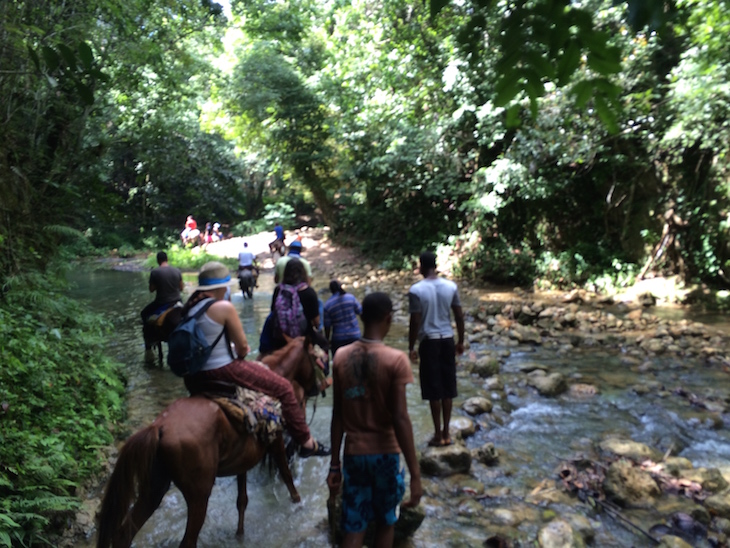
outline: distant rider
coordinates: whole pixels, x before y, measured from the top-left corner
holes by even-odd
[[[168,264],[168,255],[163,251],[159,251],[156,257],[159,266],[153,269],[150,274],[149,281],[149,292],[156,292],[156,296],[154,301],[146,306],[141,312],[141,316],[143,324],[147,322],[151,317],[159,315],[181,300],[181,291],[184,287],[181,271],[178,268],[172,267]],[[146,354],[152,353],[152,347],[146,347]]]
[[[197,223],[192,215],[188,215],[186,220],[185,227],[181,234],[183,245],[187,244],[189,240],[196,238],[200,235],[200,231],[197,228]]]
[[[276,222],[275,224],[274,231],[276,236],[275,240],[269,243],[269,248],[272,254],[277,251],[283,253],[285,235],[284,230],[280,223]]]
[[[244,270],[249,270],[254,274],[254,278],[257,279],[259,275],[259,269],[256,263],[256,259],[254,254],[248,249],[248,243],[244,241],[244,250],[238,254],[238,258],[239,262],[238,269],[239,274]]]

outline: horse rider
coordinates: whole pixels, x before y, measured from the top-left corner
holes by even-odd
[[[157,253],[156,259],[159,266],[151,271],[149,278],[149,291],[156,293],[155,300],[147,305],[141,312],[141,318],[143,324],[150,320],[151,317],[157,316],[181,300],[181,291],[184,287],[181,271],[177,268],[169,266],[167,252],[161,251]],[[149,357],[154,360],[153,348],[146,347],[145,359]]]
[[[237,310],[225,297],[231,281],[227,266],[214,261],[205,264],[199,274],[199,285],[183,308],[183,314],[193,315],[211,298],[215,300],[197,321],[209,344],[213,345],[223,329],[227,337],[223,344],[215,345],[202,370],[185,377],[186,387],[192,392],[197,392],[196,387],[211,381],[221,381],[231,383],[266,394],[279,400],[287,429],[293,438],[300,446],[299,456],[305,457],[330,455],[330,451],[326,446],[316,441],[312,436],[307,425],[303,410],[296,399],[293,388],[290,382],[265,366],[245,359],[250,350]],[[233,357],[231,346],[235,349],[237,357]]]
[[[287,255],[278,259],[275,266],[275,278],[274,280],[276,284],[280,283],[283,278],[285,267],[291,258],[297,258],[303,263],[307,276],[307,281],[311,286],[312,278],[312,271],[309,262],[301,256],[302,249],[302,245],[300,241],[295,240],[290,244],[289,251]]]
[[[244,250],[238,254],[238,258],[239,262],[238,269],[239,276],[243,270],[248,270],[252,272],[256,281],[259,275],[259,269],[256,260],[255,256],[248,248],[248,242],[244,242]]]
[[[183,245],[187,244],[189,240],[199,237],[200,233],[199,229],[197,227],[197,223],[192,215],[188,215],[186,220],[185,227],[181,233]]]

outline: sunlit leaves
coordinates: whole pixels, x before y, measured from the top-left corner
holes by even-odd
[[[533,119],[537,114],[537,100],[545,94],[545,83],[550,82],[559,88],[568,85],[583,64],[603,78],[584,80],[575,92],[579,107],[584,106],[590,97],[596,96],[596,108],[600,117],[613,133],[618,130],[616,112],[620,106],[615,100],[615,93],[606,89],[607,77],[621,71],[620,49],[609,44],[608,32],[595,28],[592,13],[580,8],[571,6],[567,0],[552,0],[527,4],[521,4],[510,10],[504,20],[499,38],[501,56],[494,67],[500,76],[495,85],[495,106],[506,106],[523,91],[529,99]]]

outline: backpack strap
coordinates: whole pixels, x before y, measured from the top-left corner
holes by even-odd
[[[232,359],[236,359],[231,348],[230,342],[226,328],[224,325],[220,334],[219,334],[211,345],[211,349],[217,345],[221,338],[221,337],[225,335],[225,338],[230,355]],[[193,319],[197,322],[200,317],[207,311],[209,307],[217,301],[213,298],[209,298],[209,302],[205,304],[193,315]]]

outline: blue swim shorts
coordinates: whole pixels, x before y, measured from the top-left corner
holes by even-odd
[[[347,533],[362,533],[371,521],[393,525],[398,519],[397,510],[405,492],[404,472],[400,465],[400,453],[388,454],[358,455],[345,455],[343,461],[342,518],[342,530]]]

